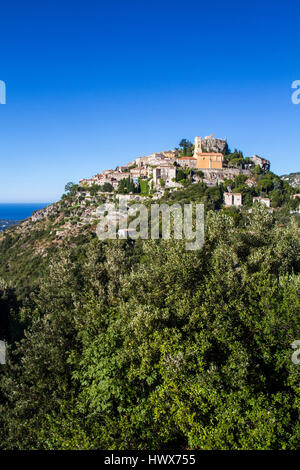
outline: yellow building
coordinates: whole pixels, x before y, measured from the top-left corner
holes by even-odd
[[[224,156],[222,153],[198,153],[196,154],[197,162],[197,169],[221,169],[223,168]]]

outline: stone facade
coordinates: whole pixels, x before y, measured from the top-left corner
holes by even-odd
[[[222,153],[197,153],[197,168],[200,169],[222,169],[223,167],[224,157]]]
[[[217,184],[223,183],[226,179],[230,179],[234,180],[235,177],[240,174],[244,174],[247,176],[251,175],[251,172],[248,170],[242,170],[234,168],[226,168],[222,169],[202,169],[203,175],[204,173],[203,182],[205,183],[209,186],[214,186]]]
[[[172,179],[176,177],[176,167],[174,166],[165,166],[161,165],[156,168],[153,169],[153,180],[155,185],[157,185],[158,184],[160,179],[164,180],[165,181],[172,181]]]
[[[269,198],[258,197],[254,197],[253,199],[253,203],[257,202],[264,205],[269,208],[270,208],[271,202]]]
[[[228,192],[224,193],[224,202],[225,206],[229,207],[231,206],[235,206],[237,207],[242,206],[242,194],[240,193],[235,193]]]
[[[130,170],[130,174],[131,178],[147,178],[148,174],[147,168],[143,167],[138,167],[140,168],[134,168]]]
[[[178,158],[177,157],[176,162],[180,167],[185,168],[196,169],[197,167],[197,159],[193,157],[181,157],[183,158]]]
[[[178,151],[176,150],[168,150],[170,151],[165,151],[161,152],[161,156],[162,155],[166,157],[171,159],[175,159],[178,155]]]
[[[134,163],[139,167],[149,165],[155,166],[159,165],[163,163],[170,164],[170,158],[161,153],[154,153],[148,156],[137,157]]]

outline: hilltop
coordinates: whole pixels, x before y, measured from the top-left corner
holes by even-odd
[[[183,138],[178,149],[137,159],[126,166],[106,171],[78,184],[68,183],[60,201],[36,212],[23,222],[0,233],[0,336],[7,344],[7,364],[0,370],[1,444],[3,449],[143,449],[294,449],[298,447],[299,369],[291,359],[293,351],[291,347],[299,331],[299,284],[300,262],[298,197],[295,189],[270,171],[270,160],[256,156],[245,158],[240,150],[230,151],[226,140],[212,141],[211,135],[205,144],[199,139],[193,144]],[[96,225],[104,218],[117,229],[121,216],[116,207],[120,199],[127,200],[129,216],[134,218],[134,202],[142,202],[149,209],[152,203],[203,203],[205,208],[205,237],[203,249],[186,250],[184,239],[133,239],[99,240],[96,236]],[[104,202],[111,205],[107,212],[107,206],[98,213],[97,208]]]
[[[270,160],[256,156],[246,158],[240,150],[229,151],[226,139],[215,139],[212,135],[203,139],[196,137],[194,145],[186,139],[182,139],[178,148],[137,158],[124,166],[120,166],[113,170],[106,170],[89,179],[81,179],[78,184],[68,183],[61,200],[43,209],[37,211],[25,221],[0,233],[0,276],[8,281],[12,280],[18,287],[18,292],[22,293],[29,286],[36,283],[47,267],[52,256],[62,247],[72,247],[77,250],[89,240],[96,236],[96,227],[101,217],[97,215],[97,208],[100,204],[109,203],[116,205],[120,199],[125,198],[129,204],[136,202],[142,202],[148,205],[154,202],[163,202],[169,204],[195,202],[204,203],[206,210],[225,211],[237,221],[258,202],[268,207],[268,211],[273,211],[275,217],[284,223],[293,213],[297,214],[300,200],[292,195],[296,192],[290,184],[270,171]],[[118,226],[119,220],[114,216],[110,222]]]
[[[299,274],[300,270],[299,237],[295,223],[280,224],[263,205],[256,205],[252,211],[237,209],[242,216],[240,221],[226,215],[227,209],[207,211],[205,243],[203,250],[187,251],[182,240],[110,240],[103,242],[86,234],[82,240],[65,238],[59,247],[54,233],[55,249],[51,256],[44,251],[41,256],[29,254],[32,247],[48,243],[50,234],[35,238],[40,223],[54,231],[48,219],[58,220],[57,213],[49,213],[32,224],[1,256],[8,254],[6,275],[14,276],[10,287],[0,281],[1,337],[9,344],[7,365],[0,372],[1,419],[0,430],[2,449],[125,450],[208,449],[295,449],[299,447],[299,398],[299,366],[292,362],[292,345],[299,332]],[[192,198],[210,198],[210,204],[219,199],[218,188],[208,188],[200,182],[173,193],[183,201]],[[34,284],[28,285],[33,272],[37,276]],[[15,292],[19,297],[20,308],[14,300]],[[71,205],[73,196],[66,195]]]

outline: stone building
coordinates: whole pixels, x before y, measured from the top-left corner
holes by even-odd
[[[79,181],[79,185],[82,186],[86,186],[90,187],[91,186],[95,183],[93,179],[82,179],[80,180]]]
[[[134,162],[138,167],[150,165],[155,166],[165,163],[170,164],[170,158],[166,156],[161,153],[154,153],[148,156],[144,156],[136,158]]]
[[[196,153],[197,165],[197,169],[222,169],[223,167],[224,161],[224,157],[222,153]]]
[[[141,177],[143,178],[147,177],[148,173],[147,168],[143,167],[137,167],[139,168],[134,168],[130,169],[130,176],[133,178],[137,177],[137,178]]]
[[[269,198],[265,198],[258,196],[260,197],[254,197],[253,199],[253,203],[257,202],[262,204],[269,208],[270,208],[271,204],[271,202]]]
[[[176,167],[174,166],[161,165],[153,169],[153,180],[155,185],[157,185],[158,184],[160,179],[164,180],[165,181],[172,181],[172,179],[176,177]]]
[[[225,192],[224,195],[224,203],[226,207],[234,206],[239,207],[237,206],[242,206],[242,195],[241,193],[237,193]]]
[[[179,167],[185,168],[196,169],[197,167],[197,159],[193,157],[182,157],[176,159],[177,164],[181,166]]]
[[[165,157],[173,159],[173,158],[175,159],[178,155],[178,151],[174,149],[175,150],[170,150],[161,152],[161,156],[162,155]]]

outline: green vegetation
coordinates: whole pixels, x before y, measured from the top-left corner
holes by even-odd
[[[177,203],[183,204],[192,202],[197,203],[204,203],[206,210],[212,210],[221,209],[223,202],[223,190],[222,186],[209,187],[205,184],[201,182],[202,183],[189,184],[183,189],[179,189],[173,192],[167,192],[161,200],[163,202],[167,201],[172,204]]]
[[[290,345],[299,336],[299,282],[300,260],[298,226],[292,221],[282,227],[266,209],[258,206],[237,221],[226,211],[208,211],[206,219],[206,240],[203,250],[187,252],[182,241],[118,241],[100,242],[95,238],[78,238],[56,249],[29,296],[20,304],[16,299],[14,285],[0,284],[1,334],[10,343],[8,364],[0,369],[1,444],[3,449],[248,449],[296,449],[299,445],[299,367],[292,363]],[[207,188],[200,183],[186,188],[192,197],[220,198],[221,188]]]
[[[232,153],[227,149],[226,161],[229,167],[251,170],[251,175],[240,174],[215,186],[205,185],[203,171],[179,168],[175,180],[183,185],[176,191],[166,187],[160,200],[152,198],[155,191],[153,179],[139,179],[137,186],[131,178],[121,180],[116,191],[111,184],[84,187],[68,182],[61,200],[22,224],[0,233],[0,337],[8,343],[8,364],[0,367],[0,436],[2,449],[232,449],[295,449],[299,448],[300,368],[291,361],[291,343],[300,337],[300,290],[299,199],[292,198],[298,189],[273,173],[256,166],[237,149]],[[113,240],[101,242],[96,238],[97,206],[104,202],[116,203],[118,194],[144,194],[147,208],[154,202],[172,204],[204,203],[206,216],[205,243],[201,250],[186,252],[184,240]],[[229,190],[243,195],[243,207],[224,207],[224,192]],[[273,212],[252,202],[255,195],[270,198]],[[193,145],[186,139],[181,140],[179,154],[184,157],[193,153]],[[201,182],[193,183],[196,174]]]
[[[193,156],[194,148],[194,146],[191,141],[187,140],[188,139],[182,138],[179,144],[179,148],[177,149],[179,153],[179,157],[189,156]]]
[[[294,188],[299,192],[300,188],[300,172],[295,172],[287,175],[283,175],[282,174],[281,179],[286,182]]]
[[[130,177],[123,179],[119,182],[117,191],[119,194],[123,194],[136,193],[140,192],[140,185],[136,186],[133,181]]]
[[[251,207],[253,203],[253,197],[262,196],[260,197],[270,198],[272,208],[285,208],[291,210],[297,209],[299,205],[299,201],[295,200],[291,197],[296,191],[294,188],[280,178],[275,174],[269,171],[261,171],[260,167],[254,167],[260,171],[254,171],[252,176],[253,186],[247,185],[248,176],[241,174],[237,175],[233,180],[225,180],[224,185],[225,189],[230,189],[234,192],[243,194],[243,205],[247,208]]]
[[[140,178],[139,177],[139,182],[141,194],[145,195],[150,194],[151,190],[150,185],[149,187],[149,182],[148,180],[144,180]]]
[[[68,182],[65,186],[65,192],[66,194],[71,196],[75,195],[79,188],[80,187],[72,182]]]
[[[243,154],[244,153],[240,150],[235,149],[233,153],[230,152],[226,154],[225,162],[227,162],[228,166],[229,167],[245,168],[245,164],[249,164],[249,160],[245,161]]]
[[[175,181],[181,183],[181,184],[185,184],[189,182],[193,170],[189,169],[178,168],[176,175]]]

